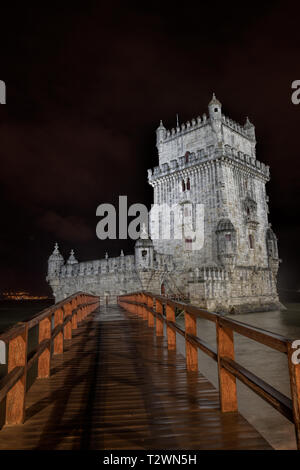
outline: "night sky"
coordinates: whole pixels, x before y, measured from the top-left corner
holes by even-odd
[[[152,189],[147,183],[147,169],[157,165],[158,159],[155,144],[155,130],[161,118],[168,129],[175,126],[177,112],[182,123],[204,113],[214,91],[221,102],[226,115],[243,124],[247,115],[256,126],[257,158],[271,167],[271,180],[267,186],[270,202],[270,222],[279,239],[279,250],[282,261],[279,278],[280,286],[286,288],[300,288],[299,267],[299,168],[300,107],[291,103],[291,83],[300,78],[300,42],[299,27],[300,7],[291,2],[265,2],[259,7],[249,2],[141,2],[137,3],[86,1],[80,4],[72,3],[41,2],[39,6],[1,4],[1,55],[0,78],[7,83],[7,104],[0,107],[0,186],[2,218],[0,237],[0,291],[7,289],[26,289],[35,294],[50,292],[45,280],[48,258],[57,240],[65,258],[73,247],[79,261],[103,257],[106,250],[112,256],[118,256],[122,247],[126,255],[133,250],[133,241],[99,241],[96,236],[96,207],[103,202],[117,203],[119,195],[127,195],[129,204],[136,202],[145,203],[149,208],[152,201]]]

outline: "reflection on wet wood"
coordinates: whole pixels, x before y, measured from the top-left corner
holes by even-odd
[[[27,394],[25,420],[23,425],[4,427],[0,432],[0,449],[216,449],[266,449],[271,448],[258,432],[238,413],[221,413],[218,392],[199,372],[187,372],[185,358],[172,350],[168,350],[166,338],[156,335],[154,329],[148,327],[146,321],[119,308],[111,308],[94,314],[75,330],[71,341],[66,341],[63,354],[53,356],[51,362],[51,376],[35,382]]]

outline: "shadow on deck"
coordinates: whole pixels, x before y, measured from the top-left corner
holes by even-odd
[[[0,432],[0,449],[165,449],[270,449],[269,445],[257,431],[238,413],[221,413],[219,409],[219,396],[215,388],[199,372],[186,372],[185,357],[167,349],[164,337],[156,337],[153,331],[140,317],[126,312],[118,307],[96,311],[82,323],[74,335],[71,345],[67,340],[64,353],[52,358],[50,378],[35,381],[26,397],[26,416],[24,424],[4,427]]]

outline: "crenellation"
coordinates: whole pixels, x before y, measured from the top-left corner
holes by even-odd
[[[264,310],[281,307],[276,290],[276,281],[279,264],[277,239],[268,222],[268,198],[265,188],[270,176],[268,166],[256,159],[256,148],[255,128],[248,118],[243,126],[223,114],[221,104],[214,95],[208,106],[208,113],[176,126],[167,131],[161,121],[156,133],[156,143],[158,151],[158,166],[148,170],[148,181],[154,191],[154,203],[158,205],[157,219],[149,221],[149,234],[145,226],[135,245],[134,255],[126,255],[121,251],[120,257],[109,257],[107,253],[104,259],[84,262],[78,262],[72,251],[66,263],[57,246],[48,260],[48,279],[57,301],[80,289],[100,296],[103,303],[115,303],[118,295],[128,292],[146,290],[160,294],[163,290],[166,295],[190,301],[205,308],[226,312],[238,312]],[[188,218],[194,231],[194,236],[186,239],[182,219],[172,211],[168,217],[165,213],[164,203],[180,208],[180,213]],[[195,207],[203,204],[203,246],[197,248],[195,244],[199,235],[199,218]],[[159,224],[159,239],[151,237],[154,222]],[[181,238],[175,239],[177,230],[181,232]],[[163,237],[167,231],[168,238]]]

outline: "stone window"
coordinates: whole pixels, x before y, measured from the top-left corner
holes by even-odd
[[[250,249],[254,249],[254,239],[252,234],[249,234],[249,245]]]
[[[189,237],[185,239],[185,248],[187,251],[191,251],[192,249],[192,239]]]
[[[187,182],[187,187],[186,185],[188,192],[190,189],[190,180],[188,177]]]
[[[182,190],[184,193],[186,188],[184,180],[182,180]]]
[[[190,152],[187,151],[185,154],[185,163],[188,163],[189,162],[189,158]]]
[[[226,241],[231,241],[231,233],[226,233],[225,236]]]
[[[145,258],[147,255],[147,250],[142,250],[142,252],[141,253],[143,258]]]

